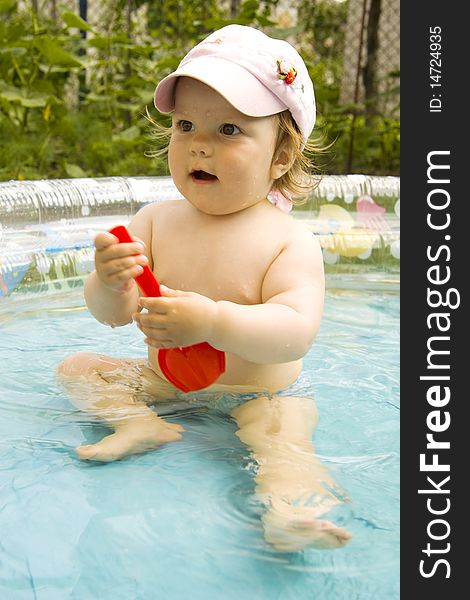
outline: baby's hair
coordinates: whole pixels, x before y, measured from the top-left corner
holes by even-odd
[[[274,115],[278,124],[278,134],[275,147],[274,157],[282,150],[288,153],[288,158],[292,163],[288,171],[273,183],[273,189],[288,197],[292,197],[294,204],[304,203],[311,192],[320,183],[319,168],[314,162],[313,157],[325,151],[325,149],[310,139],[305,143],[301,134],[289,110],[287,110]]]
[[[289,110],[273,115],[277,121],[278,131],[273,157],[283,150],[287,152],[289,159],[292,163],[288,171],[273,183],[273,189],[293,199],[294,204],[303,204],[313,189],[318,186],[320,181],[319,168],[314,162],[313,157],[324,152],[327,148],[323,147],[311,140],[305,142]],[[152,118],[147,107],[145,116],[152,126],[150,135],[157,145],[156,149],[146,152],[146,156],[153,158],[167,157],[172,131],[172,126],[168,127]]]
[[[151,116],[148,107],[146,107],[146,112],[145,117],[151,126],[149,135],[152,141],[156,143],[157,147],[150,151],[146,151],[145,155],[150,158],[167,158],[169,145],[172,132],[172,126],[168,127],[157,121]]]

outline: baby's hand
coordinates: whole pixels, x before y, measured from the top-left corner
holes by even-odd
[[[148,258],[143,254],[145,248],[144,243],[137,239],[132,243],[119,243],[118,238],[109,232],[97,234],[95,241],[95,266],[98,277],[105,286],[121,293],[129,291],[135,284],[133,278],[143,273],[142,265],[148,265]]]
[[[146,336],[145,342],[149,345],[159,348],[167,348],[183,346],[188,346],[205,341],[209,341],[216,321],[217,307],[216,302],[205,296],[192,292],[173,290],[161,285],[162,298],[140,298],[139,303],[142,307],[147,309],[149,313],[135,313],[133,318],[139,328]]]

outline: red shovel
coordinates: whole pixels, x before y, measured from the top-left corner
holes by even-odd
[[[193,391],[205,388],[214,383],[225,370],[225,353],[214,348],[205,341],[191,346],[158,350],[158,362],[161,369],[168,380],[179,389],[185,392]],[[159,283],[148,266],[143,266],[143,273],[134,278],[143,294],[150,297],[157,297],[161,296]],[[121,243],[130,243],[134,241],[124,226],[116,226],[109,231],[118,238]]]

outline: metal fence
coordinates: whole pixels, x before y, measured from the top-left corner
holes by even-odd
[[[373,67],[374,73],[374,96],[375,108],[382,114],[399,118],[399,101],[396,96],[389,93],[397,84],[397,79],[390,74],[399,72],[400,66],[400,0],[349,0],[348,14],[345,32],[343,72],[341,86],[340,103],[345,104],[351,103],[358,105],[363,104],[367,97],[367,92],[364,80],[364,72],[368,65]]]

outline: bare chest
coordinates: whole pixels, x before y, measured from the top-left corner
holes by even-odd
[[[153,239],[154,270],[160,281],[171,288],[197,292],[217,300],[227,300],[243,304],[261,303],[262,283],[268,269],[280,250],[279,243],[270,232],[261,230],[245,223],[224,223],[216,227],[208,226],[197,227],[189,222],[182,221],[166,227],[157,229],[157,234]]]

